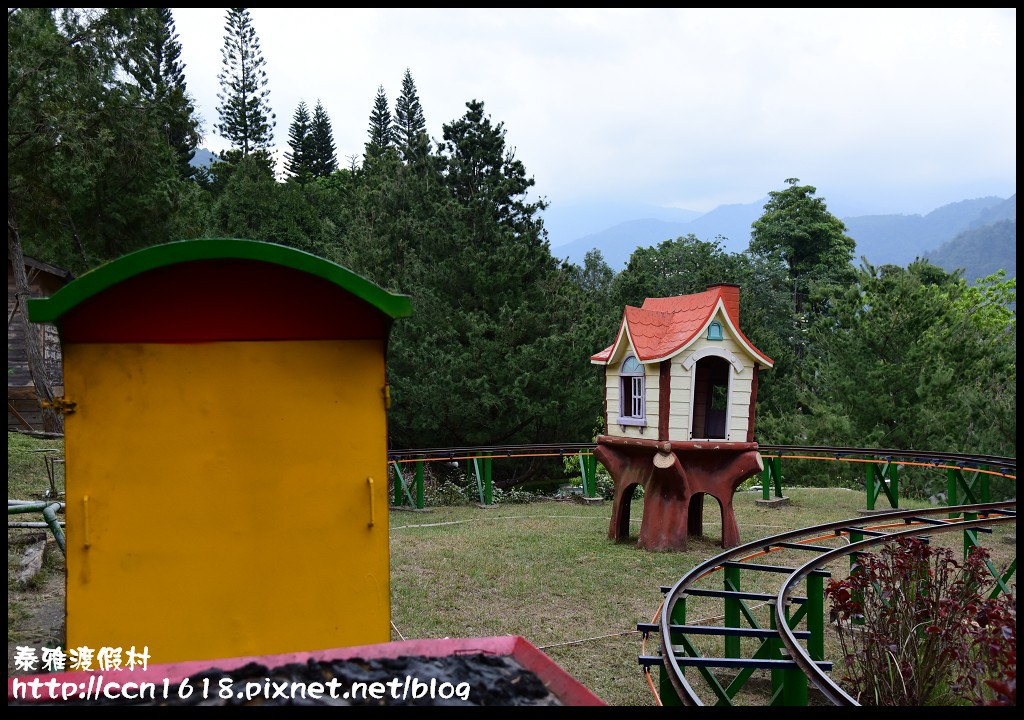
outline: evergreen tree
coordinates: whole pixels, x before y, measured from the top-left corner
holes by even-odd
[[[843,222],[829,212],[823,199],[814,197],[817,188],[810,186],[799,186],[797,178],[790,178],[785,181],[791,186],[787,190],[769,192],[770,200],[765,206],[763,215],[753,223],[749,250],[752,254],[773,258],[783,263],[788,271],[792,285],[794,313],[800,314],[811,292],[816,286],[823,291],[829,286],[850,281],[856,241],[845,235],[846,228]]]
[[[196,169],[190,164],[199,141],[198,119],[186,88],[184,69],[180,59],[181,49],[170,8],[150,8],[142,11],[135,19],[135,28],[126,59],[127,70],[137,84],[150,113],[154,115],[168,144],[175,152],[181,177],[187,180],[196,174]]]
[[[176,160],[163,129],[161,109],[134,81],[131,69],[138,68],[137,38],[154,28],[152,11],[141,9],[11,8],[8,12],[8,249],[18,297],[28,297],[24,254],[80,273],[104,261],[140,247],[169,240],[186,186],[180,179]],[[40,401],[53,398],[39,347],[32,347],[38,329],[31,326],[24,312],[17,312],[28,345],[30,370]],[[45,410],[47,429],[59,428],[60,420]]]
[[[314,175],[313,170],[313,165],[315,158],[315,146],[311,128],[311,119],[305,101],[300,101],[294,115],[289,131],[289,143],[290,151],[285,153],[285,168],[288,174],[298,180],[301,185],[305,185]]]
[[[134,79],[143,63],[140,48],[152,45],[157,24],[153,10],[132,8],[90,9],[18,8],[8,12],[9,209],[15,214],[27,254],[77,272],[135,249],[172,239],[186,186],[181,182],[178,158],[167,140],[167,117],[180,118],[181,105],[159,103]],[[149,78],[149,88],[160,87]]]
[[[1015,282],[997,274],[970,288],[964,280],[920,259],[906,266],[861,264],[850,287],[834,290],[829,315],[818,320],[812,328],[817,352],[809,361],[815,401],[806,423],[807,441],[813,444],[848,444],[860,446],[964,451],[1013,456],[1016,448],[1016,351]],[[836,434],[836,427],[846,428],[846,435]]]
[[[264,57],[247,8],[230,8],[227,13],[224,42],[222,49],[223,66],[218,78],[221,88],[218,97],[220,103],[218,107],[219,121],[213,128],[231,143],[233,154],[226,159],[233,163],[252,154],[259,154],[272,172],[274,163],[271,153],[276,117],[270,108]]]
[[[402,159],[408,163],[424,160],[430,152],[430,142],[426,132],[426,125],[424,115],[410,71],[406,69],[402,83],[402,91],[396,102],[395,111],[396,140]]]
[[[392,126],[392,119],[383,86],[379,86],[370,118],[369,131],[369,139],[365,146],[365,158],[369,161],[380,159],[389,148],[394,147],[394,130]]]
[[[484,116],[484,102],[473,100],[466,103],[467,111],[462,118],[443,127],[443,141],[439,147],[445,166],[445,182],[457,200],[475,215],[480,228],[486,227],[489,222],[514,234],[521,241],[538,247],[543,242],[544,248],[550,258],[542,222],[536,215],[548,206],[543,198],[533,203],[527,200],[528,191],[535,185],[535,179],[527,177],[522,162],[516,159],[513,150],[506,147],[504,123],[492,124],[489,116]]]
[[[311,164],[312,174],[314,178],[328,177],[338,169],[338,165],[332,127],[330,120],[319,99],[314,109],[311,127],[312,151],[313,155]]]

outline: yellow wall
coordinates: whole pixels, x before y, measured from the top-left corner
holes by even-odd
[[[386,421],[381,389],[385,382],[383,342],[377,341],[299,341],[178,344],[71,344],[64,347],[65,397],[78,405],[65,419],[67,554],[67,647],[148,647],[153,663],[315,650],[390,641],[390,609]],[[367,477],[373,477],[373,527],[369,526],[372,505]]]

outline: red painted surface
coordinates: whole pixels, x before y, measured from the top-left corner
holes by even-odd
[[[8,677],[8,701],[14,700],[14,680],[30,682],[37,679],[44,683],[54,678],[59,683],[71,682],[88,684],[89,678],[103,675],[108,682],[161,683],[167,678],[174,685],[183,679],[212,668],[229,671],[254,662],[271,669],[287,664],[338,660],[410,657],[446,657],[451,655],[483,653],[498,656],[510,656],[523,667],[534,672],[563,704],[573,706],[603,706],[604,702],[533,645],[520,636],[493,636],[495,637],[410,640],[309,652],[183,662],[149,666],[144,670],[72,672]]]
[[[671,362],[666,360],[659,363],[660,367],[659,384],[659,408],[658,431],[658,440],[665,441],[669,439],[670,414],[671,396]]]
[[[123,342],[180,343],[214,341],[361,339],[386,339],[392,320],[365,301],[326,280],[292,268],[256,260],[231,258],[186,262],[154,269],[130,278],[81,303],[63,316],[60,323],[63,342]]]
[[[755,443],[744,443],[708,441],[660,442],[598,435],[594,456],[606,467],[614,481],[614,495],[608,537],[616,541],[628,540],[630,504],[634,485],[644,487],[643,515],[637,546],[650,550],[686,550],[689,535],[703,535],[703,508],[704,494],[716,498],[721,506],[723,548],[735,547],[741,542],[732,502],[736,488],[745,480],[764,469]]]

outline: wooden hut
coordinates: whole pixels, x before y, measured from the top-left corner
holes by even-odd
[[[8,430],[42,431],[43,427],[40,405],[29,371],[24,322],[21,316],[26,310],[25,305],[17,295],[13,268],[9,257],[8,269]],[[73,279],[72,272],[25,256],[25,269],[29,284],[29,294],[31,298],[45,298],[56,292]],[[33,326],[43,350],[42,359],[47,379],[56,394],[62,392],[62,372],[60,343],[56,327],[50,323]]]

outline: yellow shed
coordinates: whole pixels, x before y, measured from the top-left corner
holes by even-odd
[[[385,355],[392,320],[411,314],[409,297],[391,294],[347,269],[304,252],[274,244],[233,238],[176,242],[134,252],[87,273],[46,299],[28,301],[31,320],[58,326],[64,361],[67,572],[66,647],[147,649],[151,664],[306,651],[390,641],[390,608]]]

